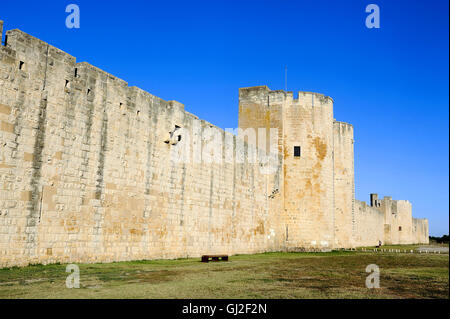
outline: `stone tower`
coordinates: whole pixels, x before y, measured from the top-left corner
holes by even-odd
[[[325,248],[352,246],[354,187],[353,152],[353,129],[351,125],[335,121],[333,117],[333,99],[318,93],[300,92],[295,99],[292,92],[272,91],[266,86],[239,89],[239,128],[244,130],[250,128],[278,128],[278,151],[283,155],[281,191],[279,199],[282,203],[281,221],[284,225],[284,238],[286,247]]]

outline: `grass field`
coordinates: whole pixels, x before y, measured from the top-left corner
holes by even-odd
[[[104,264],[80,264],[80,289],[66,289],[66,265],[38,265],[21,268],[10,268],[0,269],[0,298],[444,298],[449,299],[449,255],[426,254],[408,254],[349,252],[342,251],[326,253],[272,253],[232,256],[229,262],[218,262],[202,263],[197,259],[164,260],[123,262]],[[368,264],[377,264],[380,269],[380,289],[369,289],[365,287],[365,281],[368,274],[365,270]]]
[[[381,246],[378,250],[382,249],[387,250],[391,249],[404,251],[403,250],[409,251],[412,250],[416,252],[421,248],[427,247],[430,248],[449,248],[449,244],[442,244],[432,243],[434,244],[426,245],[385,245]],[[363,247],[363,248],[371,250],[375,250],[375,247],[371,246],[369,247]],[[357,248],[360,249],[362,248]]]

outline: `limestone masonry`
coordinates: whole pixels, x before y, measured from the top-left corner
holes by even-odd
[[[74,57],[19,30],[6,31],[4,45],[0,46],[0,267],[34,263],[99,262],[164,258],[194,257],[209,253],[236,254],[283,250],[341,248],[382,244],[428,243],[428,220],[413,218],[411,202],[386,197],[379,199],[372,193],[370,205],[354,199],[353,125],[333,120],[333,99],[321,94],[300,91],[297,99],[292,92],[272,91],[265,86],[239,89],[239,134],[235,136],[185,111],[181,102],[163,100],[125,82],[85,62],[77,63]],[[263,153],[249,137],[252,128],[277,128],[276,147],[271,151],[274,170],[263,172]],[[189,161],[175,161],[173,155],[187,148]],[[257,162],[237,160],[256,149]],[[220,160],[207,161],[208,155]],[[245,139],[244,152],[239,146]],[[0,21],[0,36],[4,26]]]

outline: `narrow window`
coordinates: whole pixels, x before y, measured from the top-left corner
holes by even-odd
[[[399,227],[399,231],[402,231],[402,227],[400,225]]]
[[[89,96],[91,92],[91,89],[87,89],[87,95]]]
[[[78,75],[78,70],[76,67],[74,71],[74,76],[77,77]]]
[[[6,34],[5,37],[4,46],[8,46],[7,45],[8,36]]]
[[[301,150],[300,146],[294,146],[294,157],[300,157],[301,155]]]
[[[120,102],[119,109],[120,109],[120,113],[123,115],[126,115],[127,113],[127,108],[124,103]]]
[[[67,89],[69,82],[69,80],[66,80],[65,82],[65,86]]]
[[[25,62],[21,61],[19,63],[19,70],[23,70],[24,63]]]

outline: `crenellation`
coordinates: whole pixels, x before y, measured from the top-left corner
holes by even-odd
[[[298,96],[298,103],[307,106],[315,107],[325,105],[333,105],[334,101],[331,97],[325,95],[320,93],[301,91],[299,91]]]
[[[288,93],[283,90],[278,90],[274,91],[269,91],[268,94],[268,103],[269,107],[274,103],[284,103],[288,98]]]
[[[259,103],[263,104],[268,102],[268,95],[270,91],[270,89],[266,86],[259,86],[257,87],[240,88],[239,91],[239,101],[241,101],[244,103]]]

